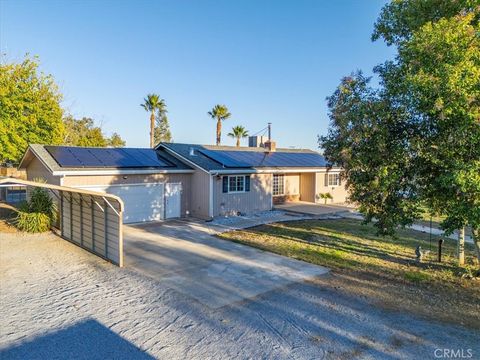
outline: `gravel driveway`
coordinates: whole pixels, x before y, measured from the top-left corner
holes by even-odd
[[[406,359],[435,359],[435,349],[472,349],[474,359],[480,357],[480,334],[460,327],[442,324],[413,317],[406,314],[385,311],[374,307],[363,299],[347,297],[339,291],[326,290],[313,281],[294,282],[248,299],[214,309],[172,288],[168,282],[153,278],[130,268],[118,268],[53,235],[27,236],[0,234],[0,257],[2,325],[0,331],[0,359],[150,359],[154,358],[187,359],[265,358],[270,359],[347,359],[351,358]]]

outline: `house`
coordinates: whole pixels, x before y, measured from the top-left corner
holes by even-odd
[[[52,184],[109,193],[121,197],[125,204],[124,223],[130,223],[191,216],[206,219],[218,216],[254,213],[272,209],[274,205],[289,201],[320,202],[319,194],[328,192],[333,196],[332,203],[346,202],[347,194],[339,176],[341,168],[330,168],[321,155],[313,150],[276,148],[273,140],[262,144],[250,140],[250,147],[238,147],[172,143],[161,143],[154,149],[122,148],[91,148],[37,145],[30,145],[18,168],[26,170],[28,179],[42,178]]]

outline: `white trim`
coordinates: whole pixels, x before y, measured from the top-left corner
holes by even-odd
[[[228,188],[228,190],[226,194],[240,194],[248,192],[245,190],[246,180],[246,176],[250,176],[241,174],[239,175],[227,175],[228,182],[227,180]],[[230,191],[230,178],[234,178],[232,177],[239,178],[237,177],[242,177],[243,179],[243,190],[241,191]],[[222,194],[223,192],[223,182],[222,184]]]
[[[143,186],[148,185],[153,186],[162,185],[166,184],[166,180],[165,182],[160,182],[140,183],[125,183],[121,184],[117,183],[113,184],[105,184],[85,185],[79,185],[71,186],[74,188],[78,188],[85,189],[103,187],[107,188],[109,187],[130,186]]]
[[[273,174],[272,179],[272,196],[285,196],[286,194],[286,179],[285,174]],[[274,180],[275,176],[283,176],[283,192],[278,194],[274,194]]]
[[[194,170],[137,170],[130,169],[132,170],[74,170],[56,171],[52,172],[52,175],[57,176],[63,175],[64,176],[80,176],[103,175],[132,175],[136,174],[140,175],[157,174],[193,173]]]
[[[329,172],[327,168],[301,168],[279,169],[258,169],[244,170],[240,169],[218,170],[213,170],[209,172],[212,174],[226,175],[229,174],[252,174],[256,173],[261,174],[276,174],[299,173],[322,173]],[[342,171],[339,167],[332,171]]]
[[[214,210],[214,194],[213,175],[210,175],[209,178],[209,216],[213,218]]]
[[[198,165],[192,161],[179,154],[173,150],[161,144],[160,144],[154,149],[156,149],[159,147],[161,147],[167,151],[167,152],[183,161],[187,162],[190,165],[194,166],[194,167],[207,173],[211,173]]]

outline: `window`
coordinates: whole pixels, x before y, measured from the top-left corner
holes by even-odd
[[[340,181],[340,174],[336,173],[333,174],[325,174],[325,185],[326,187],[331,186],[340,186],[341,182]]]
[[[223,193],[237,193],[246,192],[250,191],[250,176],[248,175],[246,176],[243,175],[239,176],[224,176],[223,179]]]
[[[284,195],[284,175],[282,174],[280,175],[273,175],[273,194],[274,196],[279,195]]]

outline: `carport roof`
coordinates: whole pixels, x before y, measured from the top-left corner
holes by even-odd
[[[26,180],[9,177],[0,177],[0,186],[6,184],[9,186],[23,185],[24,186],[32,186],[44,188],[52,190],[68,192],[83,195],[94,196],[108,199],[113,200],[118,203],[121,211],[125,210],[124,209],[124,204],[121,198],[115,195],[83,189],[64,186],[55,185],[47,183],[37,182]]]

